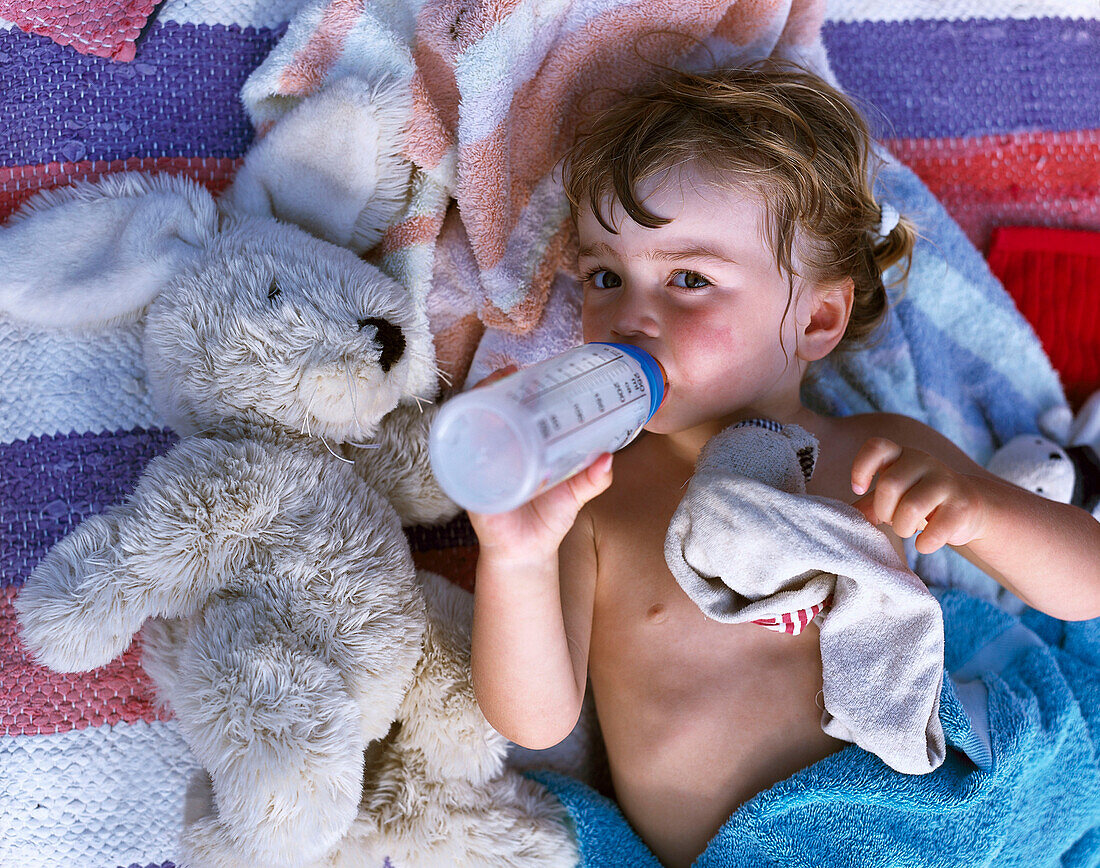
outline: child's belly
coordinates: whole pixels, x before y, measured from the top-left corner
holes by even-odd
[[[669,574],[658,544],[603,552],[595,603],[589,673],[618,803],[643,839],[666,865],[689,864],[734,810],[757,793],[844,746],[822,732],[818,692],[823,687],[818,632],[813,624],[799,636],[777,633],[753,624],[734,625],[708,620]],[[633,539],[650,539],[648,534],[635,532]]]

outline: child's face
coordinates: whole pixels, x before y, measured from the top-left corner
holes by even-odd
[[[693,168],[685,168],[661,185],[642,186],[647,209],[672,221],[655,229],[644,228],[625,215],[618,203],[608,221],[619,228],[618,235],[606,231],[588,208],[577,214],[580,245],[579,268],[584,278],[582,314],[583,339],[633,344],[651,353],[664,366],[670,386],[665,402],[646,428],[657,433],[676,433],[744,411],[781,416],[797,396],[802,367],[796,356],[798,321],[805,318],[798,278],[788,311],[789,286],[763,236],[765,211],[751,195],[706,183]]]

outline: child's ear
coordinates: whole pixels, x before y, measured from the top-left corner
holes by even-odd
[[[854,281],[849,277],[837,283],[807,287],[801,300],[806,306],[799,321],[798,347],[797,355],[806,362],[820,360],[828,355],[842,339],[851,313],[854,295]]]

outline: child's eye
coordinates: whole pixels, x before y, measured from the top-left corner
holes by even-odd
[[[683,288],[694,289],[702,288],[711,285],[710,281],[702,275],[693,271],[677,271],[672,275],[671,280],[672,285]]]
[[[622,283],[620,276],[613,272],[605,269],[596,269],[585,275],[584,282],[591,282],[596,288],[603,289],[619,288]]]

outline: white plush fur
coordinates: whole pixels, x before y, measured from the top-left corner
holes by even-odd
[[[96,326],[135,317],[185,267],[199,259],[216,232],[217,212],[210,194],[191,179],[126,173],[106,176],[99,184],[80,183],[39,193],[11,216],[0,232],[0,258],[5,274],[0,279],[0,309],[41,327]]]
[[[1074,490],[1075,469],[1061,445],[1039,434],[1023,434],[1012,438],[994,453],[987,464],[987,469],[1015,484],[1054,501],[1069,503]]]
[[[394,82],[371,85],[354,78],[337,80],[317,95],[298,104],[250,152],[222,201],[223,208],[277,219],[303,227],[316,236],[360,253],[370,250],[405,203],[412,166],[391,144],[401,140],[402,129],[411,115],[411,94]],[[303,175],[312,179],[309,186],[300,183]]]
[[[68,311],[52,325],[91,325],[145,315],[144,352],[152,395],[183,440],[148,465],[126,502],[85,521],[41,560],[16,601],[23,640],[41,662],[60,671],[93,669],[121,653],[145,623],[143,662],[204,770],[191,787],[181,842],[189,866],[378,865],[387,855],[401,865],[572,865],[578,855],[558,802],[505,764],[507,743],[491,729],[475,704],[469,673],[470,596],[437,577],[416,574],[401,524],[443,521],[457,512],[430,476],[426,445],[433,407],[421,412],[416,385],[434,368],[431,336],[404,289],[354,254],[288,225],[229,208],[214,234],[212,204],[194,184],[129,175],[46,196],[25,208],[15,226],[32,234],[62,230],[65,214],[76,220],[92,286],[107,287],[125,263],[148,277],[89,297],[70,269],[35,298],[31,279],[41,254],[25,248],[13,266],[16,284],[0,276],[0,298],[9,314],[39,323],[54,308]],[[158,239],[187,236],[188,256],[166,259],[159,241],[143,253],[133,220],[164,221],[181,213],[201,214],[203,231],[150,223],[147,233]],[[89,227],[102,218],[102,255],[97,257]],[[360,209],[370,197],[361,183],[354,191]]]
[[[1013,483],[1052,500],[1067,503],[1071,502],[1076,488],[1077,472],[1066,451],[1066,447],[1087,446],[1100,453],[1100,391],[1087,398],[1075,416],[1068,405],[1058,405],[1044,412],[1037,421],[1042,434],[1025,434],[1012,438],[994,453],[987,464],[987,469]],[[1100,505],[1093,509],[1093,513],[1100,520]]]

